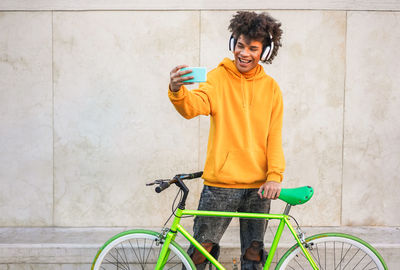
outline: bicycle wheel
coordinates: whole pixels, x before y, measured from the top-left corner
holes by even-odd
[[[377,269],[381,270],[388,269],[381,255],[370,245],[364,241],[356,237],[350,235],[338,233],[326,233],[324,234],[315,235],[305,239],[308,245],[307,249],[316,263],[319,269],[328,270],[333,269],[342,270],[359,269],[368,270]],[[313,269],[306,258],[298,244],[296,244],[289,249],[282,257],[278,263],[275,269]]]
[[[120,270],[130,270],[139,269],[144,270],[149,269],[155,269],[157,261],[162,245],[158,241],[159,237],[159,233],[147,230],[131,230],[119,234],[108,240],[98,252],[92,265],[92,270]],[[163,269],[184,269],[183,266],[187,269],[196,269],[192,261],[188,255],[176,242],[172,241],[170,245],[170,255]]]

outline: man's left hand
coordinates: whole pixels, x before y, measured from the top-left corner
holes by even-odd
[[[281,183],[272,181],[268,181],[265,183],[259,188],[258,193],[259,197],[262,199],[276,199],[279,197],[281,189]]]

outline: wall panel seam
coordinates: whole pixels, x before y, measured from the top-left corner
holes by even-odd
[[[344,49],[344,71],[343,92],[343,99],[342,120],[342,150],[341,171],[341,190],[340,199],[341,197],[340,206],[340,225],[343,226],[343,195],[344,173],[344,158],[345,130],[345,122],[346,100],[346,89],[347,67],[347,39],[348,17],[348,12],[346,12],[345,15],[345,29],[344,42],[345,40]]]
[[[51,61],[52,65],[51,70],[52,95],[52,159],[53,163],[52,170],[52,220],[52,226],[55,226],[55,173],[55,128],[54,124],[55,120],[55,116],[54,114],[55,110],[54,105],[55,107],[54,96],[54,63],[54,13],[52,10],[51,15]]]
[[[22,9],[11,8],[9,9],[0,7],[0,12],[60,12],[66,11],[67,12],[76,12],[99,11],[158,11],[156,12],[163,11],[169,12],[180,11],[235,11],[239,10],[258,11],[262,10],[279,11],[338,11],[342,11],[346,12],[350,11],[359,12],[400,12],[400,8],[377,9],[379,8],[371,9],[338,8],[278,8],[268,8],[264,7],[260,8],[246,8],[242,7],[234,8],[186,8],[188,9],[180,8],[137,8],[139,9],[131,8],[125,8],[127,9],[119,8],[79,8],[81,9],[73,8],[67,8],[61,9],[57,8],[37,9]]]
[[[201,16],[202,18],[202,13],[201,9],[198,13],[199,18],[198,19],[198,25],[199,23],[198,31],[199,35],[198,52],[198,66],[200,66],[202,62],[201,59],[201,39],[202,35],[201,30],[202,23]],[[198,170],[200,171],[202,167],[200,163],[201,161],[201,117],[198,117],[198,156],[197,154],[198,162],[197,160],[198,166]]]

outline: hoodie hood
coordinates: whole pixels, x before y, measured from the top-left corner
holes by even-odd
[[[219,65],[219,67],[223,67],[231,76],[240,80],[240,86],[242,97],[242,106],[244,110],[246,110],[251,107],[253,102],[254,96],[254,87],[255,81],[260,79],[266,76],[263,67],[259,64],[253,69],[246,73],[241,73],[237,68],[234,61],[228,58],[224,58],[222,62]]]
[[[235,77],[240,78],[245,78],[246,80],[259,79],[265,76],[266,75],[263,68],[260,64],[256,64],[258,65],[247,73],[240,73],[235,64],[234,60],[232,60],[228,58],[224,58],[222,62],[218,65],[223,67],[230,73]]]

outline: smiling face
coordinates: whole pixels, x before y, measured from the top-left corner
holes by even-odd
[[[246,73],[256,67],[260,59],[263,47],[262,42],[255,40],[250,40],[246,39],[243,35],[240,35],[238,39],[234,50],[235,64],[240,73]]]

